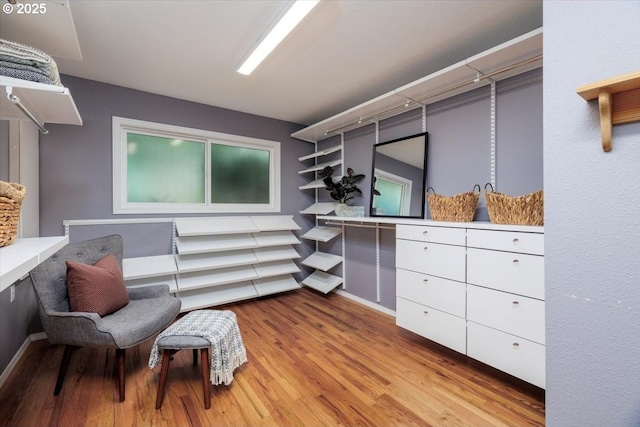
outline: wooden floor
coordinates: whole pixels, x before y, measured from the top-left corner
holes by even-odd
[[[226,306],[236,312],[249,362],[234,372],[234,380],[230,386],[212,386],[212,408],[204,411],[199,367],[192,366],[190,351],[178,352],[171,365],[164,404],[160,410],[154,409],[160,367],[149,369],[147,363],[153,339],[127,352],[126,401],[118,404],[114,370],[114,349],[80,349],[74,353],[61,393],[57,398],[52,395],[63,346],[52,346],[44,341],[33,342],[0,391],[0,426],[281,426],[528,426],[545,425],[544,391],[514,379],[397,327],[394,318],[335,294],[325,296],[304,288],[287,294]]]

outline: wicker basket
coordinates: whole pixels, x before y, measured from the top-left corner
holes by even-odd
[[[15,239],[18,230],[18,226],[22,202],[25,196],[26,191],[24,186],[20,184],[0,181],[0,247],[6,246],[12,243]]]
[[[461,222],[469,222],[473,221],[480,192],[480,187],[477,183],[471,191],[448,197],[436,194],[434,189],[430,186],[427,190],[428,203],[432,220],[440,221]],[[431,195],[430,191],[434,192]]]
[[[489,183],[485,185],[485,195],[490,221],[497,224],[528,225],[542,226],[544,222],[543,190],[515,197],[510,196],[494,191],[493,186]],[[489,186],[491,191],[486,190]]]

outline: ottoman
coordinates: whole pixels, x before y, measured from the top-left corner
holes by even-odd
[[[200,353],[205,410],[210,408],[210,383],[216,385],[223,383],[229,385],[233,380],[233,371],[247,361],[246,352],[237,323],[235,313],[228,310],[195,310],[179,319],[157,336],[151,351],[148,367],[153,368],[158,362],[162,354],[161,371],[156,400],[156,410],[162,406],[169,367],[173,355],[179,350],[188,349],[193,350],[193,364],[197,365],[198,353]]]

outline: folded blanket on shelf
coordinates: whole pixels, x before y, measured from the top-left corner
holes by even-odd
[[[50,80],[50,84],[61,85],[59,73],[55,62],[52,57],[37,48],[10,41],[4,39],[0,39],[0,60],[3,60],[3,69],[14,69],[33,72],[38,75],[34,70],[25,69],[24,66],[30,66],[42,71],[39,74],[43,74]],[[2,74],[17,78],[14,73],[11,75],[3,73]],[[30,74],[18,73],[27,76]],[[38,80],[32,80],[42,82],[38,77]],[[26,81],[30,79],[23,77]]]
[[[4,66],[0,66],[0,75],[30,81],[52,85],[53,83],[49,77],[42,74],[27,70],[6,67]]]

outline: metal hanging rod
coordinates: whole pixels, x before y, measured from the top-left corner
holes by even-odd
[[[489,79],[495,76],[514,69],[524,66],[542,59],[543,55],[541,54],[518,62],[489,73],[483,75],[479,75],[474,78],[460,83],[436,92],[416,99],[412,99],[402,95],[406,101],[400,105],[372,115],[367,117],[361,117],[357,120],[349,123],[340,127],[325,131],[325,135],[329,135],[334,133],[343,131],[356,124],[361,124],[367,122],[375,121],[383,117],[391,115],[396,112],[405,111],[410,107],[416,107],[426,100],[463,87],[471,84],[480,82],[482,80]]]
[[[44,126],[44,124],[37,119],[21,102],[20,98],[12,93],[12,87],[7,85],[6,89],[7,93],[7,97],[9,101],[16,105],[16,107],[22,111],[39,129],[42,134],[48,134],[49,132]]]
[[[348,226],[362,228],[368,228],[381,229],[394,230],[397,228],[389,226],[372,225],[361,223],[341,222],[337,222],[330,220],[325,220],[325,225]]]

